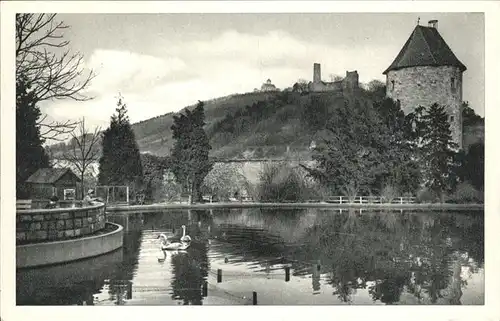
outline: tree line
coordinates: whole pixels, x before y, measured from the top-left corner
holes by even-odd
[[[191,201],[199,200],[207,190],[217,190],[216,185],[224,175],[234,175],[234,170],[215,168],[208,156],[212,148],[206,132],[204,103],[200,101],[196,106],[174,116],[171,128],[175,143],[170,156],[163,158],[141,155],[127,113],[127,108],[122,97],[118,99],[116,113],[111,116],[109,127],[102,132],[99,127],[92,134],[85,128],[85,121],[49,122],[38,106],[41,101],[60,98],[83,100],[92,99],[84,91],[95,76],[92,71],[85,74],[81,65],[83,58],[79,53],[73,54],[68,48],[69,42],[63,39],[62,32],[69,27],[55,20],[55,15],[17,14],[16,22],[16,191],[19,198],[27,197],[26,179],[38,169],[52,166],[49,155],[43,145],[49,139],[59,139],[66,134],[72,135],[71,148],[63,157],[74,165],[83,179],[91,162],[99,161],[98,185],[129,185],[133,195],[140,193],[151,196],[165,183],[165,171],[172,174],[169,182],[176,182],[175,192],[188,195]],[[484,183],[484,144],[476,143],[466,151],[458,151],[451,138],[451,132],[445,107],[437,104],[417,107],[414,112],[407,115],[403,113],[398,102],[387,99],[379,99],[383,91],[380,84],[372,83],[368,91],[373,91],[373,108],[369,108],[366,99],[347,98],[332,111],[329,105],[317,97],[312,97],[303,115],[304,123],[317,131],[318,144],[313,150],[314,167],[303,166],[311,178],[330,193],[344,195],[396,193],[407,194],[426,193],[443,201],[446,195],[460,192],[465,197],[474,198],[473,191],[482,191]],[[214,126],[213,131],[236,132],[245,128],[245,123],[255,123],[276,113],[282,107],[293,103],[293,98],[289,92],[268,103],[258,102],[230,114]],[[278,191],[276,195],[298,195],[299,186],[291,193],[285,192],[293,183],[303,178],[298,175],[280,180],[286,187],[276,185],[273,176],[285,177],[276,171],[261,176],[277,186],[270,188],[261,185],[261,191]],[[482,121],[466,103],[463,108],[463,123],[469,125]],[[49,49],[54,48],[65,49],[57,54]],[[73,133],[78,125],[80,130],[79,135]]]
[[[381,195],[390,190],[400,195],[408,194],[413,195],[423,191],[443,202],[446,196],[455,193],[460,184],[470,184],[478,191],[483,191],[484,173],[484,157],[482,143],[477,143],[467,151],[459,150],[453,140],[445,106],[434,104],[430,106],[419,106],[411,113],[405,115],[401,109],[399,102],[391,99],[385,99],[375,102],[372,108],[367,108],[355,99],[350,101],[346,100],[342,106],[328,116],[324,128],[318,134],[318,143],[312,154],[317,165],[313,167],[304,167],[308,173],[334,194],[351,196],[372,194]],[[464,116],[467,122],[471,117],[477,117],[469,106],[464,106]]]

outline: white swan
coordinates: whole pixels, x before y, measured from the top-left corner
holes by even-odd
[[[168,239],[164,234],[161,234],[157,237],[162,239],[162,243],[161,248],[163,250],[184,250],[188,248],[190,244],[182,242],[183,243],[175,242],[171,243]]]
[[[182,237],[180,238],[181,242],[191,242],[191,239],[189,235],[186,235],[186,226],[184,225],[182,225],[183,233]]]
[[[159,235],[158,235],[157,239],[160,239],[161,237],[161,248],[164,249],[162,248],[170,243],[170,242],[165,234],[161,234]]]
[[[164,255],[163,258],[158,257],[158,262],[163,262],[165,261],[167,256],[166,251],[162,249],[163,255]]]

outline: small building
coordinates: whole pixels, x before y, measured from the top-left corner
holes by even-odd
[[[82,180],[69,168],[40,168],[26,180],[30,191],[30,198],[35,199],[47,199],[55,195],[61,200],[68,200],[75,199],[77,194],[77,186]]]
[[[261,89],[262,92],[275,91],[277,91],[277,89],[275,85],[273,84],[272,83],[270,79],[269,79],[265,82],[267,83],[262,84]]]

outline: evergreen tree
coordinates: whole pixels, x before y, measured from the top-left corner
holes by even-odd
[[[361,105],[359,101],[345,102],[344,106],[336,109],[331,115],[317,147],[314,149],[313,158],[317,164],[316,169],[306,168],[311,175],[328,187],[334,192],[349,196],[353,196],[359,192],[364,194],[373,193],[379,194],[385,187],[389,187],[398,194],[409,193],[414,194],[419,187],[420,173],[416,155],[416,146],[411,128],[411,121],[406,118],[398,102],[388,99],[374,103],[373,108]]]
[[[420,148],[423,143],[422,138],[424,134],[426,126],[427,125],[424,119],[424,116],[426,112],[426,108],[422,106],[418,106],[413,112],[408,114],[405,118],[405,136],[410,144],[411,144],[415,153],[419,156]]]
[[[484,143],[479,142],[470,146],[467,155],[465,156],[464,173],[464,179],[470,182],[477,190],[482,191],[484,190],[484,154],[485,152],[484,147]]]
[[[468,102],[463,102],[462,105],[462,114],[463,126],[472,126],[482,124],[484,125],[484,118],[483,118],[476,114],[474,110],[470,107]]]
[[[98,181],[100,185],[125,185],[129,186],[133,196],[142,186],[143,180],[143,171],[139,149],[136,142],[134,133],[128,119],[126,106],[120,97],[117,104],[116,114],[111,117],[110,126],[102,133],[102,155],[99,161],[99,174]]]
[[[24,77],[20,77],[16,82],[16,193],[18,198],[22,198],[29,197],[25,182],[26,179],[39,169],[49,167],[49,158],[43,146],[44,140],[40,134],[40,128],[37,123],[41,115],[40,109],[36,105],[36,101],[34,98],[34,93],[29,89],[31,87]]]
[[[380,190],[381,186],[374,186],[378,176],[388,171],[382,155],[387,151],[389,139],[387,131],[381,122],[376,112],[370,108],[362,108],[357,100],[354,104],[345,102],[344,106],[337,109],[330,119],[314,152],[313,157],[317,164],[316,169],[306,168],[312,176],[337,193],[353,195],[359,192],[367,193],[373,188]]]
[[[211,148],[209,141],[204,129],[205,122],[204,103],[200,101],[193,111],[187,110],[185,114],[174,116],[174,122],[171,128],[173,137],[176,140],[173,147],[171,158],[171,169],[175,176],[178,183],[182,185],[189,194],[192,200],[194,198],[201,199],[201,186],[205,177],[210,171],[213,165],[209,159],[209,152]]]
[[[397,190],[398,194],[409,193],[413,194],[418,190],[420,179],[420,173],[418,164],[415,153],[416,149],[413,143],[413,138],[411,134],[411,127],[406,118],[398,102],[388,98],[374,104],[374,108],[378,113],[383,123],[386,127],[388,131],[388,143],[386,152],[384,155],[384,161],[387,165],[388,171],[381,174],[379,178],[382,181],[382,185],[391,186]]]
[[[456,150],[458,147],[452,140],[451,132],[447,114],[444,107],[435,103],[428,108],[426,114],[421,118],[424,125],[421,134],[421,152],[423,167],[424,182],[427,187],[441,197],[443,202],[444,192],[452,190],[456,186],[457,180],[457,155]]]
[[[161,201],[164,197],[163,193],[164,187],[164,175],[167,168],[168,159],[149,154],[141,154],[141,162],[143,167],[144,177],[144,187],[145,199],[149,201]]]

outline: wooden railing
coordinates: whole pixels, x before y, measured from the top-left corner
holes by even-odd
[[[357,196],[353,197],[341,196],[331,196],[327,197],[325,201],[329,203],[340,204],[414,204],[416,201],[416,197],[399,197],[389,198],[378,196]]]
[[[396,197],[390,198],[378,196],[357,196],[353,197],[343,196],[329,196],[325,197],[321,197],[308,199],[304,202],[311,203],[325,202],[335,204],[400,204],[413,204],[417,203],[416,197]],[[258,200],[254,200],[253,198],[247,197],[240,201],[247,202],[258,202]],[[187,203],[188,197],[179,199],[179,203]],[[209,197],[204,197],[204,201],[209,201]],[[229,199],[231,202],[235,202],[236,200]]]
[[[16,210],[24,210],[31,209],[32,207],[32,200],[30,199],[17,199],[16,202]]]

